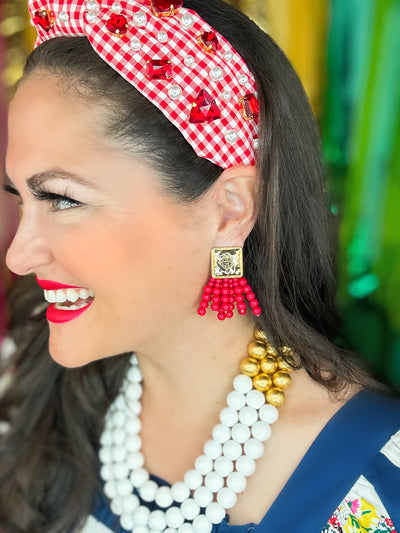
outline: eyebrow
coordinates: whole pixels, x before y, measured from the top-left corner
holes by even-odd
[[[58,168],[54,168],[41,172],[37,173],[32,176],[26,180],[28,186],[31,191],[35,191],[46,182],[52,180],[58,179],[71,181],[78,184],[86,187],[95,189],[96,187],[93,183],[88,181],[82,177],[76,174],[68,172]],[[12,186],[15,190],[16,188],[11,179],[7,174],[5,177],[5,184]]]

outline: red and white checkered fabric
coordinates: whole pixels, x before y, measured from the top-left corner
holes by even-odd
[[[224,37],[213,29],[194,11],[182,7],[175,15],[168,17],[156,17],[151,10],[150,0],[121,0],[117,3],[113,0],[29,0],[29,8],[33,19],[38,11],[54,11],[54,25],[47,31],[36,23],[38,34],[36,45],[57,36],[87,36],[94,50],[113,68],[155,105],[176,126],[193,148],[198,156],[205,158],[224,168],[239,164],[255,165],[255,157],[258,140],[258,129],[256,120],[246,120],[242,114],[240,100],[247,94],[256,94],[256,81],[243,60]],[[194,103],[202,89],[206,90],[221,111],[221,118],[208,122],[194,124],[188,121]],[[169,80],[147,79],[146,74],[146,62],[154,59],[170,59],[173,77]],[[128,32],[122,36],[112,35],[105,26],[113,13],[120,13],[128,20]],[[198,39],[200,33],[214,31],[219,43],[219,48],[216,53],[209,53],[200,46]]]

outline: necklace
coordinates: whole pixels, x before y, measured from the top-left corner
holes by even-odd
[[[131,356],[129,369],[118,395],[107,411],[104,429],[100,439],[99,457],[101,464],[100,475],[104,482],[104,492],[111,502],[111,511],[119,517],[122,528],[135,533],[161,532],[168,533],[210,533],[214,524],[218,524],[226,517],[226,511],[236,504],[238,494],[245,490],[248,476],[255,472],[255,460],[262,456],[265,442],[271,435],[270,425],[278,419],[277,407],[283,404],[285,396],[283,390],[289,386],[291,379],[289,375],[290,365],[280,357],[261,330],[254,329],[255,340],[248,345],[248,356],[241,362],[241,372],[233,381],[233,390],[227,395],[226,406],[219,415],[220,422],[212,429],[212,438],[205,443],[202,454],[196,460],[193,468],[185,473],[183,481],[167,486],[158,484],[144,467],[144,458],[141,448],[141,419],[142,374],[135,355]],[[283,347],[280,352],[289,358],[292,354],[290,348]]]

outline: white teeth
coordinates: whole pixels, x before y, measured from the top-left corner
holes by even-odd
[[[63,303],[67,301],[74,303],[80,299],[82,300],[86,300],[90,297],[94,297],[94,291],[87,289],[76,289],[68,288],[70,289],[48,290],[44,290],[44,296],[46,301],[50,303]],[[71,306],[67,308],[73,311],[75,306]]]
[[[59,303],[56,303],[55,307],[60,310],[72,311],[80,309],[87,306],[88,304],[88,302],[83,302],[83,301],[76,305],[66,306]]]

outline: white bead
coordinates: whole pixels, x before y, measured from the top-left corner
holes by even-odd
[[[253,438],[250,438],[244,445],[244,451],[247,456],[253,459],[257,459],[261,457],[264,451],[264,447],[262,443],[258,440]]]
[[[223,477],[225,477],[229,475],[233,470],[234,466],[232,461],[226,457],[222,456],[215,460],[214,467],[215,472]]]
[[[199,515],[193,522],[193,528],[195,532],[196,533],[211,533],[212,529],[212,524],[205,515]]]
[[[143,11],[139,11],[133,16],[134,25],[138,27],[142,27],[146,25],[147,21],[147,17],[145,13]]]
[[[155,498],[156,491],[158,487],[156,482],[151,480],[149,480],[143,484],[140,488],[139,493],[140,491],[140,496],[144,501],[149,502],[153,502]]]
[[[225,90],[224,92],[223,90],[222,96],[224,100],[225,101],[227,102],[231,100],[232,95],[231,91],[227,90]],[[248,376],[244,376],[242,377],[246,377]]]
[[[190,491],[188,487],[182,482],[178,482],[174,484],[173,484],[171,488],[171,493],[174,500],[179,503],[183,502],[183,501],[189,497],[190,493]]]
[[[142,45],[141,44],[140,40],[136,37],[133,37],[130,42],[130,46],[132,50],[136,51],[140,50]]]
[[[139,435],[130,435],[126,438],[125,445],[127,452],[136,452],[140,450],[142,446],[142,441]]]
[[[176,529],[170,528],[166,528],[164,531],[164,533],[178,533],[178,530]]]
[[[149,533],[149,530],[147,526],[137,526],[135,523],[135,527],[134,529],[135,533]]]
[[[228,406],[238,411],[243,407],[245,406],[246,402],[245,397],[243,394],[236,391],[232,391],[228,394],[227,398],[227,402]],[[227,136],[230,133],[228,132]],[[234,133],[237,135],[235,131]]]
[[[208,504],[212,502],[213,498],[213,493],[205,486],[201,486],[194,492],[194,496],[193,497],[196,502],[200,507],[205,508]]]
[[[234,409],[230,407],[226,407],[221,411],[220,416],[220,422],[226,426],[231,427],[238,422],[238,412]]]
[[[223,446],[223,455],[229,459],[233,461],[236,461],[242,454],[242,445],[237,442],[233,440],[228,440]]]
[[[193,527],[192,524],[186,522],[181,525],[178,530],[178,533],[194,533]]]
[[[126,416],[125,412],[120,410],[118,410],[113,414],[112,418],[113,424],[115,428],[123,428],[125,425],[127,417]]]
[[[116,410],[126,410],[126,403],[124,398],[122,395],[118,395],[113,404],[115,406]]]
[[[112,480],[108,481],[104,484],[104,489],[103,489],[105,494],[109,499],[113,499],[116,495],[117,497],[117,490],[116,481]]]
[[[125,460],[127,453],[125,446],[121,445],[114,445],[111,449],[111,454],[114,462],[120,462]]]
[[[164,43],[168,41],[168,36],[167,32],[163,31],[159,31],[157,35],[157,39],[160,43]]]
[[[162,531],[166,526],[165,516],[164,512],[159,510],[154,510],[156,511],[151,512],[148,519],[148,525],[151,529],[159,531]]]
[[[258,414],[256,410],[252,407],[246,406],[240,410],[239,414],[239,418],[240,422],[248,426],[252,426],[258,419]]]
[[[250,457],[243,455],[236,461],[236,469],[238,473],[242,474],[247,477],[253,474],[255,470],[255,464],[254,460]]]
[[[189,55],[184,58],[184,62],[186,66],[191,67],[194,65],[195,61],[194,57],[190,55]]]
[[[147,507],[140,505],[142,506],[137,507],[133,513],[134,521],[135,521],[135,525],[142,526],[146,526],[150,513],[149,509]],[[136,533],[136,528],[135,531]]]
[[[181,18],[181,24],[184,29],[189,29],[193,26],[194,22],[194,20],[192,16],[190,14],[186,13]]]
[[[126,376],[128,380],[134,383],[140,383],[142,380],[142,374],[140,368],[137,366],[131,366],[128,371]]]
[[[262,442],[263,442],[269,439],[271,435],[271,429],[270,425],[262,421],[258,421],[253,425],[251,429],[252,435],[254,438]]]
[[[210,440],[205,443],[203,450],[204,450],[204,454],[211,459],[215,459],[221,455],[222,451],[222,445],[214,440]]]
[[[125,496],[131,493],[132,493],[133,488],[129,480],[127,479],[116,480],[116,491],[118,496]]]
[[[223,76],[223,71],[221,67],[215,66],[217,67],[212,67],[210,70],[210,77],[214,80],[220,80]]]
[[[104,430],[102,434],[100,440],[100,444],[103,446],[108,446],[112,445],[113,441],[113,434],[112,430]]]
[[[236,391],[243,394],[246,394],[251,391],[253,387],[253,383],[251,378],[250,377],[243,374],[239,374],[241,375],[236,376],[233,382],[233,386],[235,390]]]
[[[227,487],[236,493],[240,493],[244,491],[246,487],[247,483],[245,475],[238,472],[233,472],[228,476],[227,481]]]
[[[117,445],[121,445],[125,440],[126,436],[124,431],[122,428],[118,427],[113,430],[112,435],[113,440],[113,444]]]
[[[144,457],[142,453],[140,452],[132,452],[130,453],[129,453],[126,459],[126,462],[129,468],[134,471],[144,466]]]
[[[119,14],[122,12],[122,7],[120,3],[118,2],[114,2],[111,7],[111,9],[114,13]]]
[[[125,394],[129,400],[138,400],[141,398],[143,390],[141,384],[139,383],[129,383],[127,387],[126,388]]]
[[[127,406],[130,412],[134,415],[139,416],[141,412],[142,409],[141,402],[137,400],[129,400],[127,397]]]
[[[139,468],[139,469],[132,471],[131,475],[130,476],[130,480],[133,486],[133,487],[138,488],[142,486],[145,482],[149,480],[149,473],[143,468]]]
[[[130,364],[133,366],[138,366],[138,360],[136,355],[134,354],[136,353],[132,353],[132,354],[130,358]]]
[[[224,487],[218,492],[217,497],[217,502],[225,509],[231,509],[235,505],[237,501],[237,497],[234,491],[233,492],[230,488]]]
[[[168,93],[171,99],[179,99],[182,95],[182,90],[180,86],[178,85],[171,85],[168,91]]]
[[[125,513],[120,516],[120,523],[123,528],[131,532],[134,528],[135,524],[134,520],[133,515],[129,513]],[[118,513],[114,513],[117,514],[118,516]]]
[[[225,60],[230,61],[232,59],[233,55],[232,51],[230,50],[229,50],[225,52],[224,56]]]
[[[129,419],[126,423],[125,427],[126,433],[131,435],[135,435],[139,434],[140,431],[142,426],[141,422],[139,418],[135,417],[136,418]]]
[[[253,148],[256,150],[258,150],[259,146],[259,139],[257,138],[256,137],[253,141]]]
[[[69,20],[69,14],[65,11],[61,11],[59,14],[59,20],[63,23],[67,23]]]
[[[278,420],[279,416],[278,409],[274,406],[270,404],[265,404],[260,408],[259,412],[259,416],[261,420],[269,424],[273,424],[274,423]]]
[[[89,11],[86,15],[87,20],[89,24],[94,24],[98,22],[99,20],[95,12]]]
[[[232,144],[234,143],[238,140],[239,136],[238,133],[234,130],[230,130],[226,133],[225,138],[225,139],[228,143]],[[245,405],[245,399],[243,405],[238,405],[237,409],[239,410],[239,409]],[[230,404],[231,406],[235,408],[234,406]],[[237,392],[235,391],[234,391],[232,392]]]
[[[211,459],[205,455],[201,455],[196,459],[195,464],[195,470],[197,470],[200,474],[205,475],[212,471],[213,466],[213,463]]]
[[[102,465],[100,470],[100,474],[101,478],[105,481],[110,481],[108,480],[114,479],[114,471],[113,467],[111,463],[110,463]]]
[[[229,440],[231,436],[231,432],[229,428],[226,426],[222,424],[218,424],[213,428],[212,435],[214,440],[222,444],[228,440]]]
[[[173,496],[172,498],[171,488],[166,486],[162,486],[157,489],[155,496],[155,501],[158,506],[162,508],[166,508],[171,506],[173,502]]]
[[[184,521],[184,518],[180,509],[176,507],[170,507],[165,514],[166,522],[167,526],[175,529],[180,527]]]
[[[86,2],[86,6],[89,11],[99,12],[100,8],[100,7],[97,1],[95,0],[89,0]]]
[[[216,493],[222,488],[224,484],[224,480],[222,476],[213,471],[206,475],[205,480],[205,485],[211,492]]]
[[[224,518],[226,514],[226,512],[224,508],[216,502],[211,502],[207,507],[205,513],[208,519],[214,524],[219,524]]]
[[[232,427],[232,439],[237,442],[241,444],[245,443],[250,437],[251,435],[249,427],[241,423],[239,423]]]
[[[200,514],[200,506],[196,503],[194,499],[190,498],[189,498],[182,503],[181,508],[182,513],[185,519],[190,521]]]
[[[105,464],[111,463],[113,459],[112,456],[112,448],[107,446],[108,447],[104,446],[100,448],[99,453],[99,458],[102,463]]]
[[[115,497],[110,503],[110,507],[112,512],[116,515],[118,516],[122,515],[123,511],[123,505],[122,507],[123,498],[121,497]]]
[[[198,472],[196,470],[192,469],[192,470],[187,471],[184,476],[184,482],[187,487],[191,490],[194,490],[201,486],[203,480],[203,476]]]
[[[261,391],[255,390],[251,390],[246,396],[246,401],[247,405],[255,409],[260,409],[265,403],[265,396]]]
[[[245,85],[248,81],[248,79],[247,75],[243,74],[241,74],[238,76],[238,80],[241,85]]]
[[[122,508],[124,513],[133,513],[133,512],[139,505],[139,499],[136,495],[132,494],[131,494],[124,496],[122,499]]]
[[[118,462],[120,463],[115,463],[112,468],[113,468],[114,475],[114,479],[119,480],[126,478],[128,478],[129,474],[129,468],[125,462]]]

